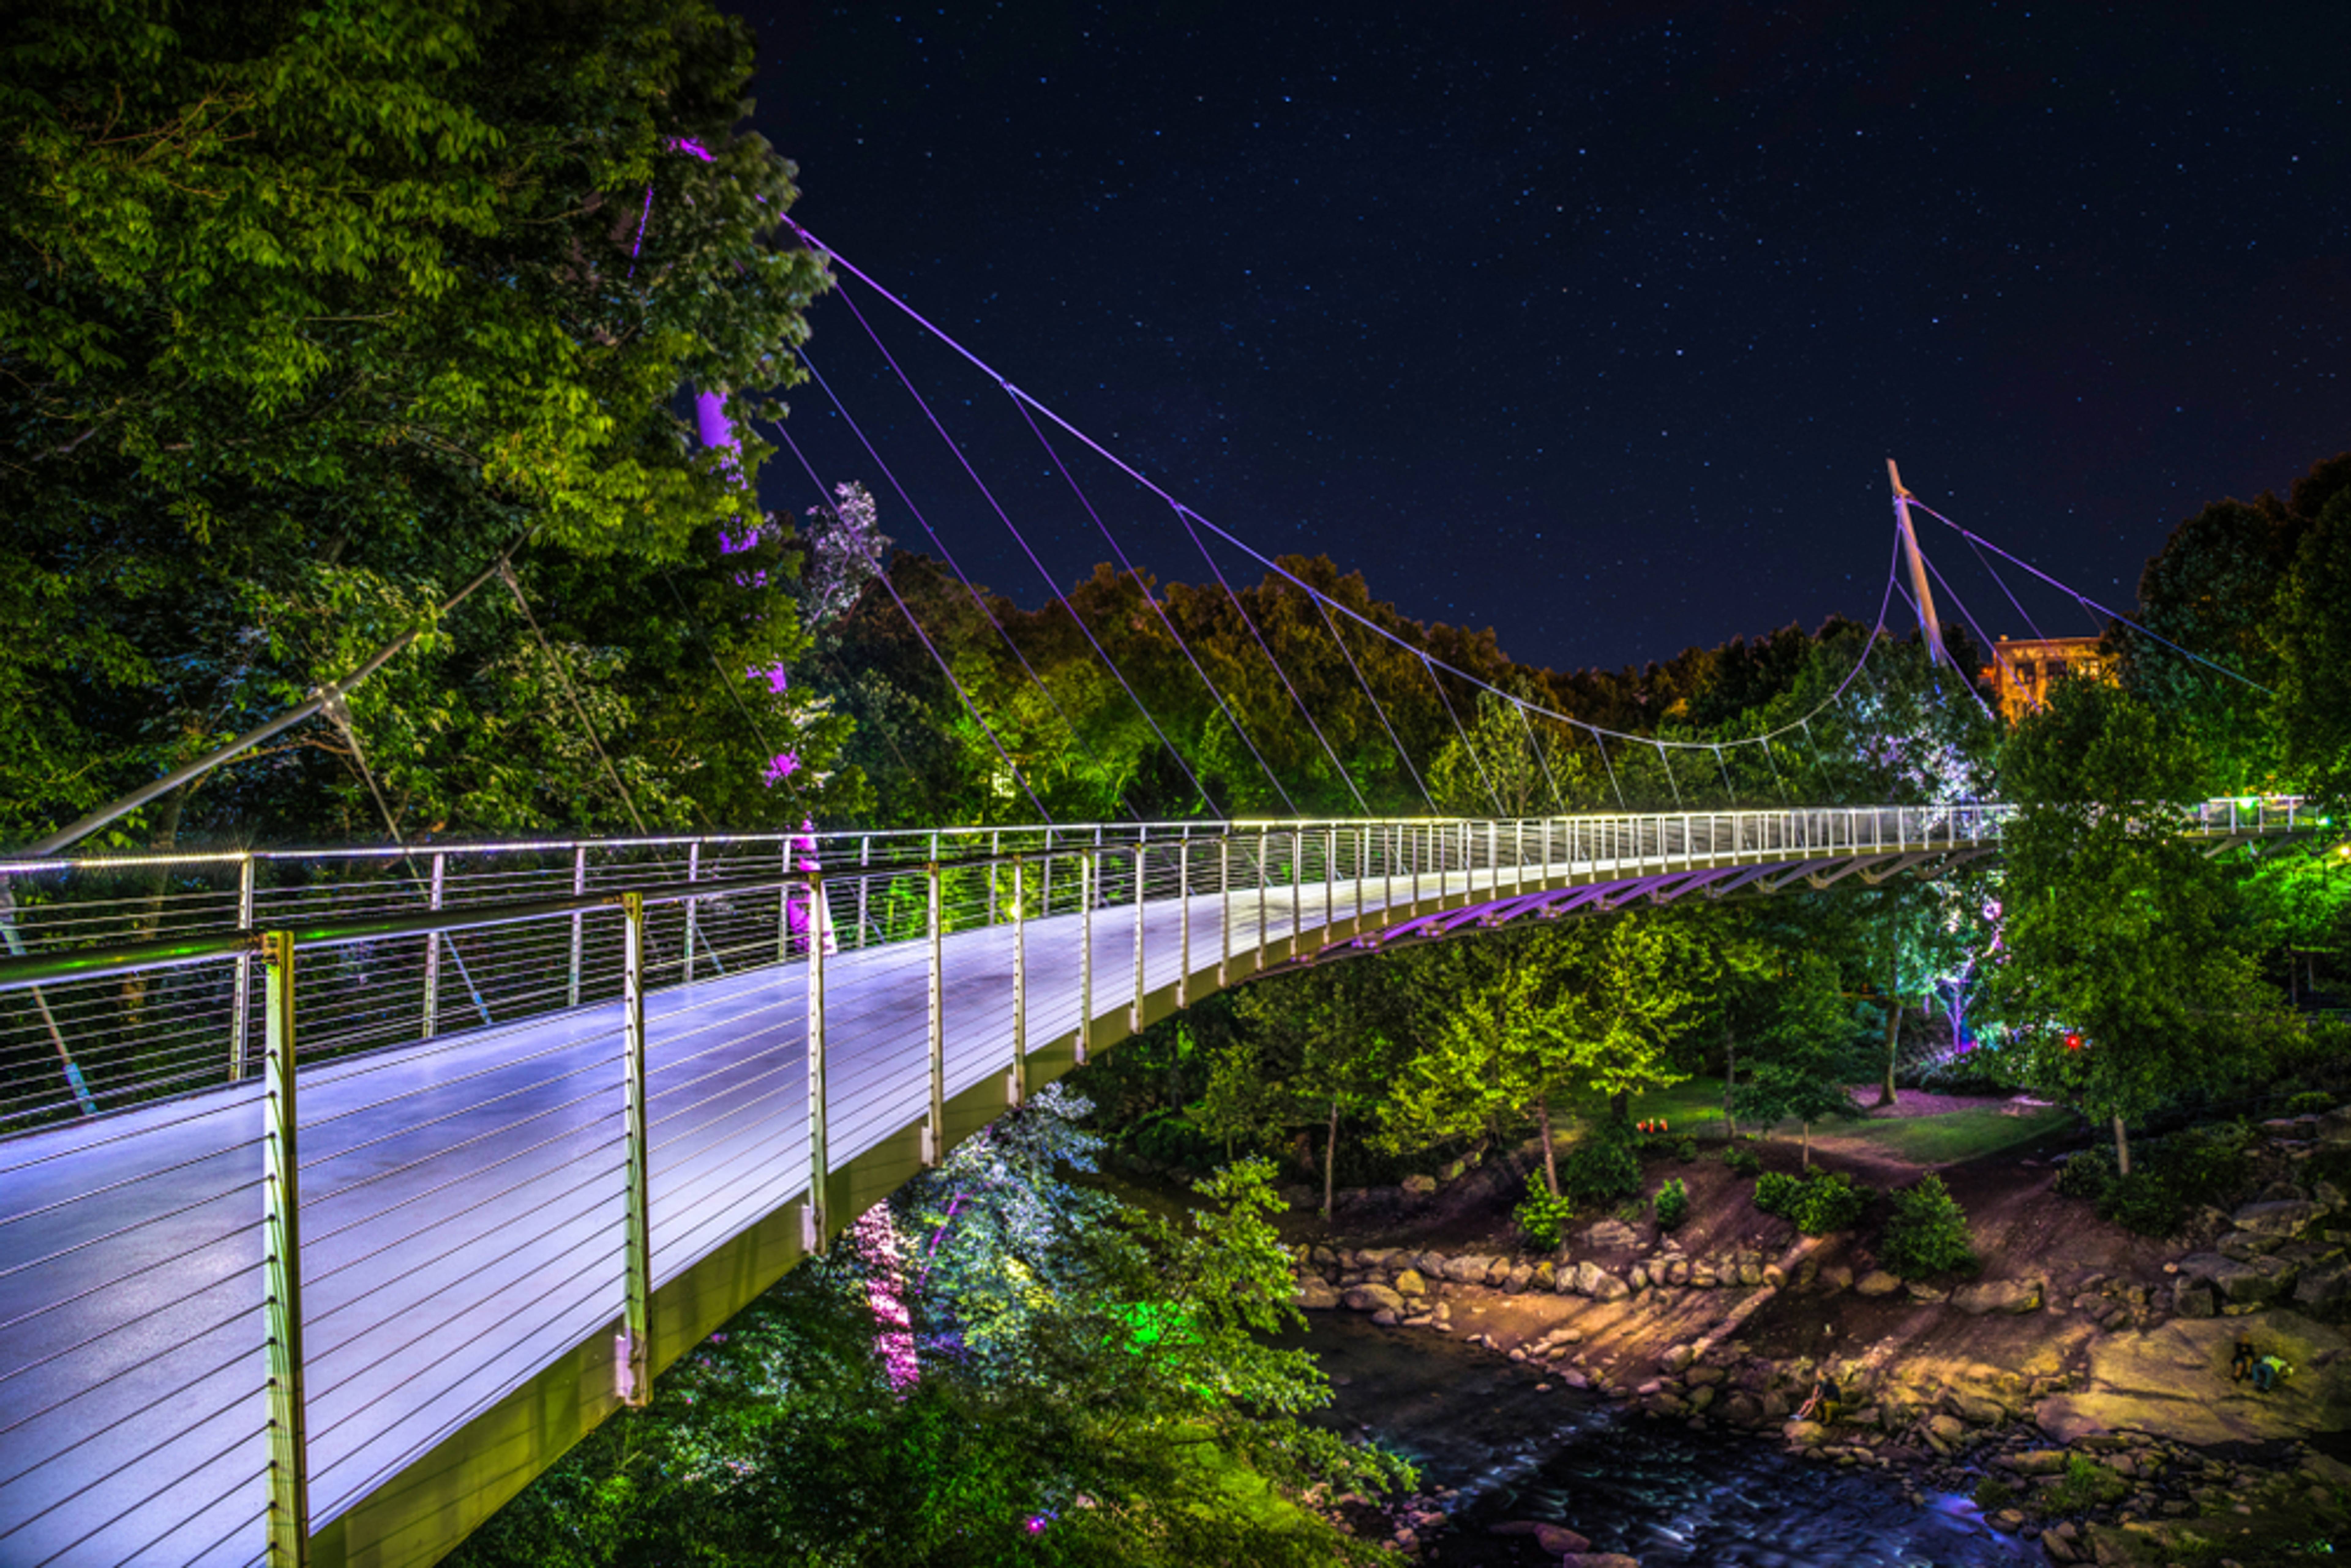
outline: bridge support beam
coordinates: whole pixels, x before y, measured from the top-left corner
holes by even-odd
[[[615,1360],[616,1394],[623,1404],[642,1408],[651,1398],[651,1304],[653,1296],[646,1040],[643,984],[644,909],[642,894],[633,892],[622,894],[623,932],[622,997],[623,1116],[622,1163],[625,1187],[623,1264],[623,1322]]]
[[[823,880],[820,872],[808,873],[810,913],[808,942],[806,1073],[809,1124],[810,1186],[805,1211],[808,1251],[820,1251],[830,1238],[825,1209],[829,1170],[827,1138],[828,1113],[825,1045]]]
[[[925,865],[927,951],[927,1055],[929,1106],[923,1144],[924,1163],[935,1166],[945,1158],[946,1136],[942,904],[941,871],[935,858]]]
[[[296,1094],[295,944],[291,931],[266,932],[261,938],[265,992],[263,1198],[265,1296],[268,1376],[269,1454],[268,1568],[303,1568],[309,1557],[308,1456],[299,1260],[298,1121]]]

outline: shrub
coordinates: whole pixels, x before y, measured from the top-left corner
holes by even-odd
[[[1676,1156],[1678,1161],[1686,1164],[1694,1162],[1698,1157],[1698,1148],[1694,1140],[1685,1139],[1677,1144],[1676,1150]]]
[[[2323,1113],[2334,1107],[2335,1096],[2323,1091],[2312,1091],[2295,1094],[2289,1100],[2288,1108],[2293,1114],[2303,1114]]]
[[[1756,1207],[1765,1213],[1783,1217],[1792,1217],[1805,1183],[1800,1176],[1778,1172],[1761,1172],[1756,1177],[1753,1199]]]
[[[2237,1122],[2189,1129],[2164,1139],[2151,1150],[2147,1163],[2181,1199],[2224,1204],[2249,1182],[2252,1169],[2248,1153],[2252,1133],[2246,1122]]]
[[[2074,1155],[2062,1167],[2055,1186],[2061,1195],[2095,1202],[2101,1200],[2116,1174],[2112,1151],[2103,1146],[2095,1146]]]
[[[1759,1155],[1742,1144],[1734,1142],[1726,1146],[1723,1158],[1734,1174],[1745,1177],[1754,1177],[1761,1171],[1761,1163]]]
[[[2018,1494],[2014,1485],[2000,1477],[1985,1477],[1977,1486],[1971,1497],[1982,1512],[1990,1514],[2005,1508],[2014,1501]]]
[[[1615,1122],[1606,1122],[1593,1129],[1561,1164],[1560,1182],[1562,1192],[1581,1201],[1596,1201],[1638,1194],[1643,1184],[1634,1135]]]
[[[1820,1173],[1803,1184],[1790,1217],[1802,1234],[1817,1236],[1851,1228],[1876,1195],[1874,1190],[1839,1173]]]
[[[1656,1223],[1661,1230],[1669,1231],[1677,1229],[1687,1217],[1688,1198],[1683,1180],[1677,1176],[1665,1182],[1660,1187],[1654,1201],[1654,1211]]]
[[[2174,1186],[2156,1171],[2144,1169],[2113,1178],[2098,1203],[2098,1214],[2136,1233],[2152,1237],[2168,1236],[2179,1228],[2184,1218],[2184,1207]]]
[[[1880,1257],[1885,1268],[1905,1280],[1917,1280],[1941,1273],[1971,1268],[1975,1265],[1966,1214],[1938,1176],[1929,1174],[1914,1186],[1893,1195],[1894,1214],[1886,1228]]]
[[[1531,1245],[1540,1251],[1557,1248],[1575,1208],[1574,1200],[1565,1195],[1552,1195],[1544,1186],[1531,1182],[1526,1196],[1513,1211],[1513,1221]]]
[[[2069,1456],[2064,1476],[2036,1500],[2036,1511],[2049,1514],[2072,1513],[2120,1501],[2133,1488],[2124,1477],[2079,1453]]]

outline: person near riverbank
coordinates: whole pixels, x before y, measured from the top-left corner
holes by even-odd
[[[2231,1366],[2232,1382],[2242,1382],[2252,1374],[2256,1358],[2251,1341],[2240,1339],[2235,1342]]]
[[[2252,1368],[2252,1376],[2255,1391],[2265,1394],[2271,1392],[2293,1375],[2294,1368],[2282,1358],[2273,1353],[2259,1358]]]

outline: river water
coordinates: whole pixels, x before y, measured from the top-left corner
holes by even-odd
[[[1420,1468],[1423,1488],[1455,1487],[1465,1492],[1433,1555],[1438,1564],[1556,1564],[1526,1536],[1489,1535],[1489,1526],[1516,1519],[1558,1523],[1591,1538],[1594,1551],[1631,1553],[1647,1568],[1958,1568],[2042,1563],[2038,1549],[1990,1532],[1968,1499],[1928,1494],[1924,1507],[1907,1502],[1901,1486],[1882,1477],[1791,1460],[1766,1442],[1635,1417],[1594,1396],[1566,1390],[1526,1367],[1425,1331],[1384,1330],[1350,1313],[1316,1312],[1311,1329],[1283,1342],[1311,1349],[1334,1384],[1336,1397],[1322,1424],[1405,1454]]]

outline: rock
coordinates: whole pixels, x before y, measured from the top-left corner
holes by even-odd
[[[1501,1286],[1507,1291],[1512,1293],[1521,1293],[1527,1291],[1534,1277],[1535,1270],[1532,1265],[1521,1263],[1510,1268]]]
[[[1426,1277],[1441,1278],[1447,1260],[1443,1254],[1432,1251],[1424,1251],[1412,1260],[1414,1267]]]
[[[1438,1184],[1433,1176],[1423,1175],[1415,1175],[1405,1177],[1400,1185],[1402,1193],[1408,1197],[1423,1197],[1434,1195],[1437,1191]]]
[[[1719,1277],[1716,1270],[1705,1264],[1701,1263],[1692,1265],[1689,1274],[1689,1283],[1692,1288],[1706,1289],[1715,1288],[1719,1282]]]
[[[1999,1461],[2001,1465],[2020,1474],[2030,1476],[2054,1475],[2066,1469],[2069,1457],[2064,1449],[2051,1448],[2024,1451],[2005,1456]]]
[[[1310,1260],[1317,1268],[1331,1269],[1338,1266],[1338,1258],[1328,1246],[1316,1245],[1311,1249]]]
[[[1397,1311],[1390,1309],[1383,1308],[1373,1312],[1370,1319],[1373,1323],[1382,1326],[1395,1326],[1401,1321]]]
[[[1765,1282],[1763,1267],[1758,1260],[1742,1260],[1738,1266],[1738,1281],[1743,1287],[1753,1288]]]
[[[1834,1265],[1822,1268],[1816,1276],[1818,1283],[1825,1292],[1833,1293],[1852,1288],[1855,1282],[1854,1271],[1848,1267],[1842,1265]]]
[[[1483,1283],[1497,1260],[1489,1255],[1462,1254],[1447,1259],[1442,1266],[1443,1279],[1458,1283]]]
[[[1757,1424],[1763,1418],[1761,1406],[1750,1396],[1743,1393],[1735,1393],[1725,1401],[1723,1414],[1725,1418],[1736,1424],[1746,1426]]]
[[[1906,1284],[1906,1292],[1912,1301],[1924,1304],[1939,1304],[1951,1301],[1953,1294],[1952,1291],[1947,1288],[1938,1288],[1916,1281],[1910,1281]]]
[[[2043,1289],[2039,1281],[1993,1281],[1965,1285],[1951,1292],[1950,1305],[1972,1317],[1995,1313],[2022,1314],[2037,1311],[2043,1306]]]
[[[1892,1295],[1902,1289],[1902,1281],[1893,1274],[1882,1270],[1874,1270],[1862,1277],[1853,1287],[1858,1293],[1868,1298],[1882,1298]]]
[[[2215,1252],[2202,1252],[2180,1259],[2180,1276],[2189,1282],[2210,1284],[2224,1303],[2240,1306],[2259,1306],[2284,1294],[2294,1286],[2295,1267],[2290,1260],[2274,1257],[2232,1259]]]
[[[1577,1294],[1592,1296],[1598,1291],[1602,1281],[1611,1278],[1606,1271],[1589,1260],[1582,1260],[1575,1264],[1572,1274],[1562,1271],[1561,1277],[1562,1291],[1571,1289]]]
[[[1398,1295],[1408,1300],[1425,1297],[1428,1294],[1427,1281],[1417,1269],[1407,1267],[1398,1273],[1393,1287]]]
[[[1695,1358],[1695,1352],[1688,1344],[1676,1344],[1667,1348],[1660,1357],[1660,1364],[1668,1373],[1680,1374],[1690,1366]]]
[[[1621,1300],[1631,1294],[1630,1287],[1622,1280],[1604,1270],[1595,1270],[1598,1277],[1592,1283],[1588,1292],[1595,1301],[1611,1301]]]
[[[1508,1279],[1513,1266],[1513,1260],[1506,1257],[1496,1257],[1489,1262],[1484,1283],[1498,1288],[1501,1287]]]
[[[2344,1333],[2289,1310],[2264,1312],[2252,1337],[2298,1369],[2281,1389],[2262,1396],[2228,1377],[2231,1347],[2249,1326],[2226,1317],[2201,1320],[2176,1318],[2143,1333],[2111,1335],[2092,1343],[2086,1387],[2041,1399],[2034,1415],[2040,1428],[2053,1440],[2069,1443],[2105,1433],[2138,1430],[2175,1442],[2202,1446],[2299,1437],[2351,1426],[2351,1344]]]
[[[1690,1367],[1685,1375],[1685,1381],[1693,1386],[1701,1386],[1722,1384],[1727,1375],[1720,1367],[1698,1365]]]
[[[2008,1409],[1997,1400],[1978,1394],[1954,1389],[1946,1391],[1945,1400],[1956,1415],[1971,1426],[1987,1427],[2001,1426],[2008,1417]]]
[[[1625,1554],[1611,1552],[1568,1552],[1560,1557],[1560,1568],[1642,1568],[1637,1559]]]
[[[1577,1532],[1560,1526],[1546,1523],[1539,1525],[1533,1533],[1538,1546],[1545,1552],[1555,1555],[1587,1552],[1592,1545],[1589,1539]]]
[[[1638,1242],[1637,1233],[1626,1223],[1613,1218],[1595,1223],[1585,1232],[1585,1242],[1588,1247],[1597,1249],[1627,1249],[1635,1247]]]
[[[1652,1281],[1648,1267],[1635,1262],[1629,1270],[1625,1277],[1630,1288],[1636,1291],[1647,1288]]]
[[[1688,1285],[1691,1278],[1691,1267],[1685,1259],[1676,1258],[1666,1265],[1666,1282],[1677,1287]]]
[[[1966,1435],[1968,1429],[1966,1423],[1949,1414],[1936,1414],[1928,1424],[1928,1430],[1936,1437],[1946,1442],[1956,1442]]]
[[[1387,1312],[1401,1317],[1405,1304],[1398,1292],[1384,1285],[1368,1283],[1352,1288],[1344,1293],[1343,1301],[1349,1309],[1359,1312]]]
[[[1713,1385],[1702,1385],[1691,1389],[1687,1398],[1688,1407],[1694,1412],[1704,1412],[1713,1404],[1717,1391]]]
[[[2351,1305],[2351,1261],[2337,1260],[2304,1271],[2295,1287],[2293,1298],[2297,1306],[2307,1312],[2325,1316],[2339,1316]]]
[[[1827,1436],[1827,1429],[1819,1422],[1799,1419],[1789,1421],[1782,1428],[1783,1440],[1792,1448],[1809,1448],[1820,1445]]]
[[[2297,1238],[2320,1216],[2318,1205],[2298,1197],[2253,1203],[2239,1207],[2231,1217],[2234,1227],[2240,1231],[2283,1239]]]
[[[1310,1274],[1300,1280],[1296,1302],[1301,1308],[1311,1311],[1336,1309],[1341,1303],[1338,1292],[1320,1276]]]
[[[2174,1293],[2174,1312],[2179,1316],[2190,1318],[2210,1318],[2217,1314],[2216,1294],[2208,1284],[2195,1283],[2178,1286]]]
[[[1787,1282],[1788,1277],[1785,1270],[1776,1263],[1763,1266],[1761,1272],[1762,1283],[1768,1287],[1775,1289],[1783,1287]]]

